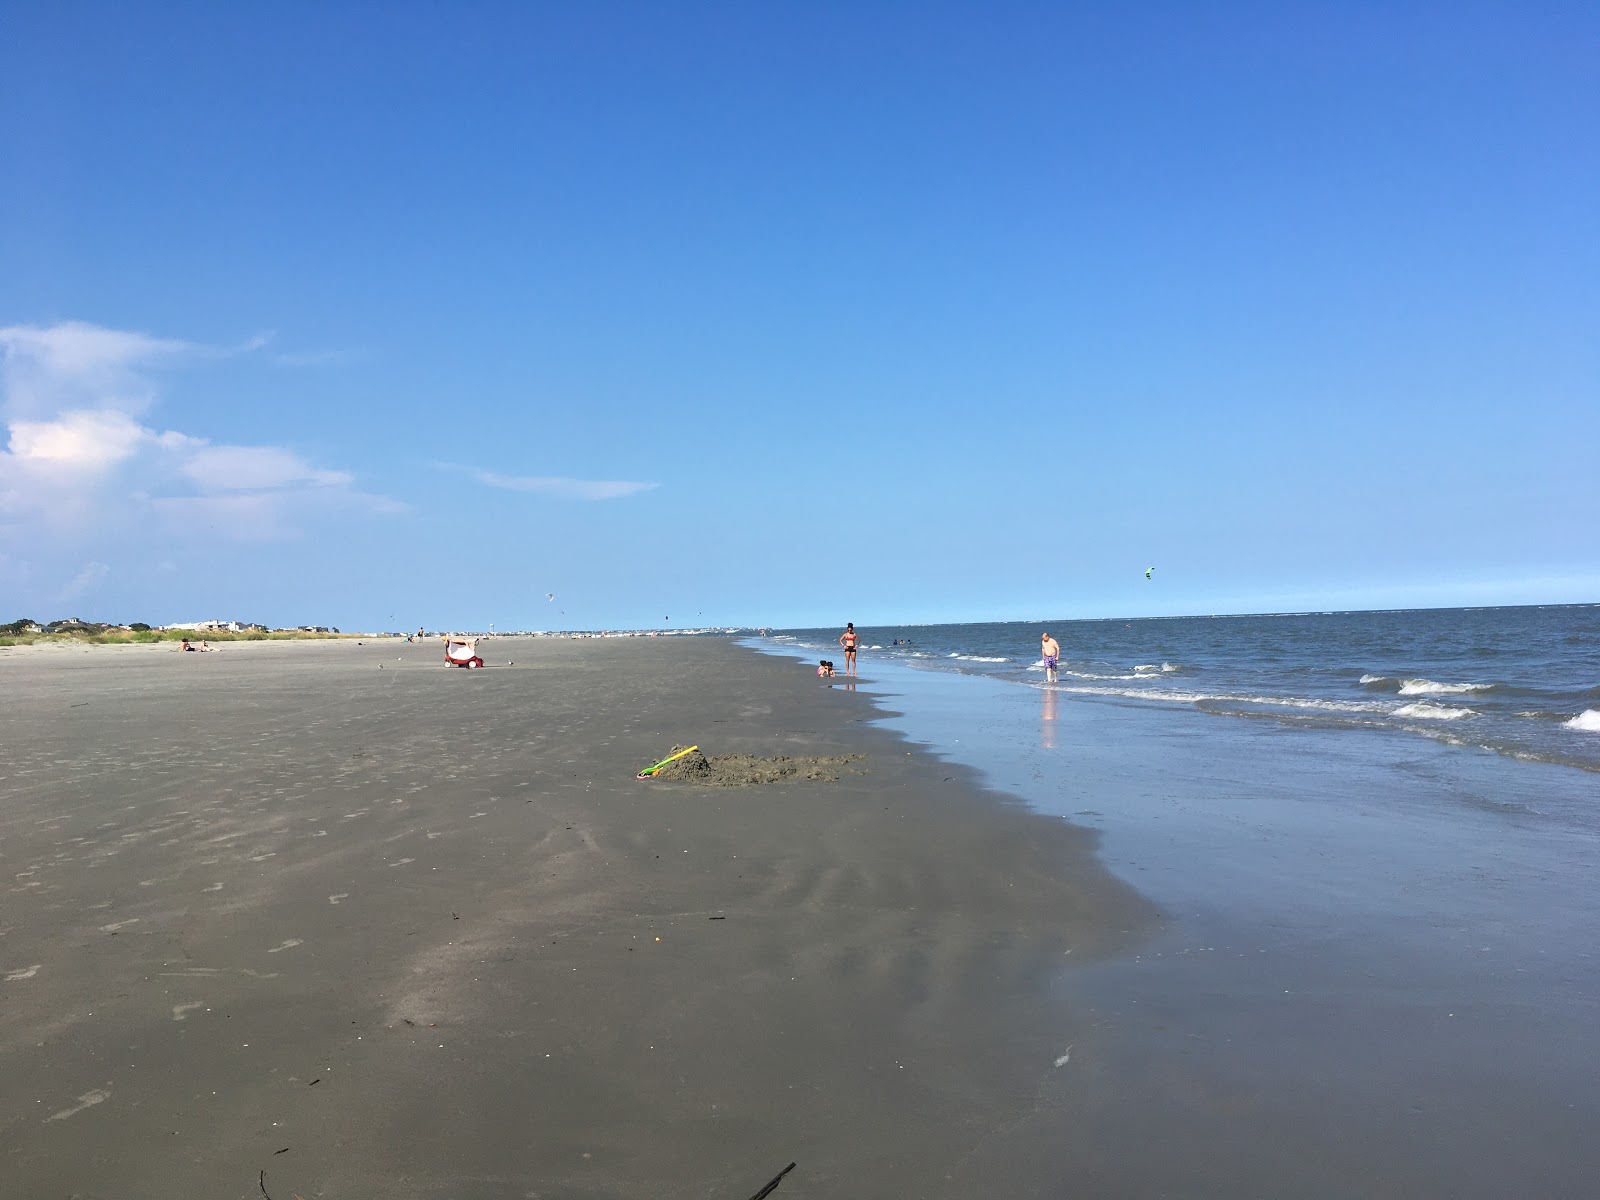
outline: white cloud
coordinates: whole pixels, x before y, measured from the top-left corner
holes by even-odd
[[[155,435],[125,414],[112,410],[67,412],[55,421],[15,421],[10,424],[9,455],[22,462],[57,467],[97,470],[130,458],[138,451],[140,444]]]
[[[99,585],[134,542],[155,558],[202,521],[210,539],[244,541],[293,538],[335,513],[382,513],[403,510],[395,501],[356,490],[351,473],[319,466],[288,446],[213,444],[208,438],[152,426],[143,415],[159,401],[156,370],[194,359],[248,353],[268,343],[266,334],[227,349],[70,322],[47,327],[17,325],[0,328],[0,545],[0,562],[8,549],[49,563],[54,586],[39,572],[36,595],[67,598]],[[225,396],[213,407],[226,412]]]
[[[515,491],[546,494],[562,498],[593,501],[625,497],[656,488],[659,484],[652,482],[585,480],[566,477],[534,476],[510,476],[472,468],[463,468],[474,478],[486,486]]]
[[[281,448],[222,445],[201,449],[187,458],[181,472],[207,492],[242,491],[281,488],[295,485],[344,486],[354,482],[348,473],[313,468],[293,452]]]
[[[197,350],[191,343],[155,338],[139,333],[107,329],[82,322],[67,322],[48,327],[17,325],[0,328],[0,414],[16,418],[47,417],[76,408],[111,409],[132,414],[142,413],[155,400],[155,390],[141,370]]]

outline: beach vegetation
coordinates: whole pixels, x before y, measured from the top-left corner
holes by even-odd
[[[199,631],[174,629],[157,629],[143,623],[132,625],[103,625],[74,620],[42,625],[28,619],[0,625],[0,647],[39,645],[100,645],[177,643],[184,639],[212,643],[279,640],[332,640],[362,637],[367,635],[300,629],[268,630],[259,626],[238,630]]]

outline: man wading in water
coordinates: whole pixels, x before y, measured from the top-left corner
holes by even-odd
[[[1053,684],[1057,683],[1057,670],[1060,653],[1059,644],[1045,631],[1042,635],[1041,648],[1041,653],[1045,670],[1047,683]]]
[[[853,623],[847,623],[847,628],[838,640],[844,652],[847,676],[856,676],[856,654],[859,638],[854,630]]]

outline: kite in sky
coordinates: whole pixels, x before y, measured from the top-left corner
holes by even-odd
[[[1152,573],[1155,567],[1151,566],[1146,569],[1145,577],[1149,581],[1152,577]]]

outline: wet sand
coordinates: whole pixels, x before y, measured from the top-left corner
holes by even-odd
[[[1073,1174],[1044,1116],[1085,1022],[1050,987],[1061,969],[1110,955],[1151,936],[1156,914],[1097,862],[1093,835],[979,789],[974,778],[874,726],[870,697],[822,685],[808,669],[712,639],[488,642],[483,672],[444,668],[437,643],[231,644],[207,656],[149,647],[1,653],[0,905],[0,1163],[9,1196],[253,1197],[275,1198],[749,1197],[794,1160],[775,1197],[1065,1195]],[[634,778],[677,743],[722,755],[862,756],[839,779],[720,789]]]

